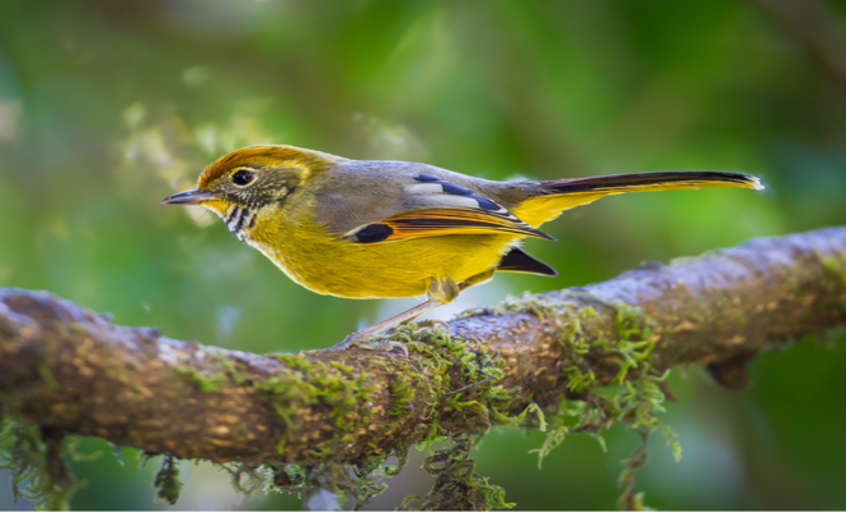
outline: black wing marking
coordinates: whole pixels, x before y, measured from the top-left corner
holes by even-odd
[[[394,233],[394,231],[392,227],[386,224],[370,224],[357,231],[353,236],[358,243],[375,243],[384,241]]]

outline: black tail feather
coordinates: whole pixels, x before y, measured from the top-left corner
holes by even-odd
[[[567,179],[553,180],[541,182],[541,186],[552,190],[556,193],[572,193],[599,192],[636,187],[645,187],[667,185],[675,183],[682,185],[687,183],[705,186],[710,184],[748,188],[759,190],[763,188],[758,178],[747,174],[715,171],[662,171],[658,172],[620,174]]]

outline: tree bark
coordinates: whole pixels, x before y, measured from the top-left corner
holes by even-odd
[[[718,381],[732,389],[745,385],[743,365],[762,349],[812,336],[846,324],[846,226],[775,238],[759,238],[736,247],[664,264],[648,263],[603,283],[511,300],[497,307],[471,311],[448,323],[452,338],[437,328],[401,329],[393,337],[410,342],[410,355],[356,349],[258,355],[169,339],[154,329],[117,326],[105,317],[45,292],[0,288],[0,403],[8,411],[44,426],[182,458],[203,458],[215,461],[318,463],[330,461],[357,464],[428,437],[434,430],[448,435],[485,428],[503,414],[517,413],[531,401],[550,412],[564,399],[590,399],[571,376],[591,374],[595,386],[626,382],[632,354],[647,359],[656,374],[679,364],[706,364]],[[485,392],[488,408],[476,407]],[[643,348],[626,352],[623,343]]]

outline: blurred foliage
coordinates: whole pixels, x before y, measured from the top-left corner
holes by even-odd
[[[666,260],[762,236],[806,230],[846,221],[846,3],[816,1],[793,2],[716,0],[606,0],[472,0],[419,2],[392,0],[185,0],[81,1],[3,0],[0,15],[0,286],[44,288],[98,310],[110,310],[118,323],[158,326],[170,336],[254,351],[295,350],[327,346],[395,306],[318,296],[295,285],[258,253],[239,243],[207,214],[157,204],[162,197],[189,186],[207,162],[238,146],[261,143],[289,143],[355,158],[412,159],[487,178],[555,178],[603,173],[683,168],[737,170],[761,175],[769,188],[763,195],[725,189],[615,197],[567,214],[547,229],[562,242],[527,241],[529,250],[561,271],[556,279],[507,275],[472,295],[474,301],[498,302],[506,291],[542,291],[606,279],[645,260]],[[650,441],[652,458],[637,473],[648,504],[663,508],[845,508],[843,483],[846,346],[805,342],[782,354],[764,354],[752,363],[755,386],[733,395],[716,388],[698,368],[669,378],[678,400],[661,419],[678,430],[686,455],[678,465],[657,435]],[[641,442],[635,434],[616,428],[607,437],[608,455],[588,436],[571,436],[537,468],[537,457],[526,453],[543,445],[543,434],[506,429],[491,432],[478,451],[478,471],[506,489],[506,499],[521,508],[613,508],[619,465]],[[153,487],[155,464],[140,469],[134,449],[73,466],[75,474],[90,483],[72,501],[77,509],[163,508]],[[176,508],[300,508],[295,495],[235,497],[225,475],[206,465],[192,466],[178,463],[185,486]],[[392,508],[408,493],[424,494],[432,481],[409,466],[371,506]],[[5,476],[0,483],[0,508],[30,507],[26,499],[14,504]],[[81,451],[113,450],[103,442],[82,439]]]

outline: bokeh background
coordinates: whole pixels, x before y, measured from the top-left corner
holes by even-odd
[[[465,295],[458,307],[495,303],[510,293],[549,290],[607,279],[646,260],[666,260],[763,237],[846,223],[846,3],[837,1],[511,0],[406,1],[392,0],[206,0],[70,1],[3,0],[0,4],[0,286],[46,289],[92,308],[112,312],[119,324],[159,326],[168,336],[252,351],[289,351],[328,346],[358,327],[408,306],[402,302],[350,301],[316,295],[297,286],[254,250],[238,242],[211,215],[158,204],[164,196],[189,187],[206,163],[231,149],[257,143],[289,143],[355,158],[419,160],[468,174],[501,179],[519,176],[551,178],[661,169],[721,169],[762,175],[768,191],[706,190],[615,197],[568,213],[546,229],[561,242],[527,241],[530,252],[560,269],[558,278],[505,275]],[[754,386],[736,394],[717,388],[699,368],[677,369],[670,383],[678,398],[662,419],[679,432],[685,455],[677,465],[659,435],[653,439],[650,461],[638,474],[649,505],[663,509],[846,508],[846,338],[835,344],[806,340],[783,353],[764,353],[751,364]],[[619,427],[606,434],[608,454],[591,437],[571,436],[538,468],[532,449],[541,446],[544,434],[502,429],[487,435],[477,452],[480,472],[504,488],[520,509],[614,508],[619,462],[638,444],[637,436]],[[135,449],[122,449],[122,460],[102,441],[84,440],[81,450],[104,452],[99,461],[76,463],[75,472],[89,484],[74,497],[74,507],[88,509],[168,508],[155,500],[152,482],[157,460],[141,469]],[[297,496],[257,494],[247,499],[232,492],[226,476],[207,464],[183,465],[184,492],[176,509],[300,508]],[[425,492],[431,481],[416,470],[422,457],[418,455],[371,508],[393,508],[407,492]],[[28,508],[26,499],[13,503],[7,473],[0,472],[0,508]]]

